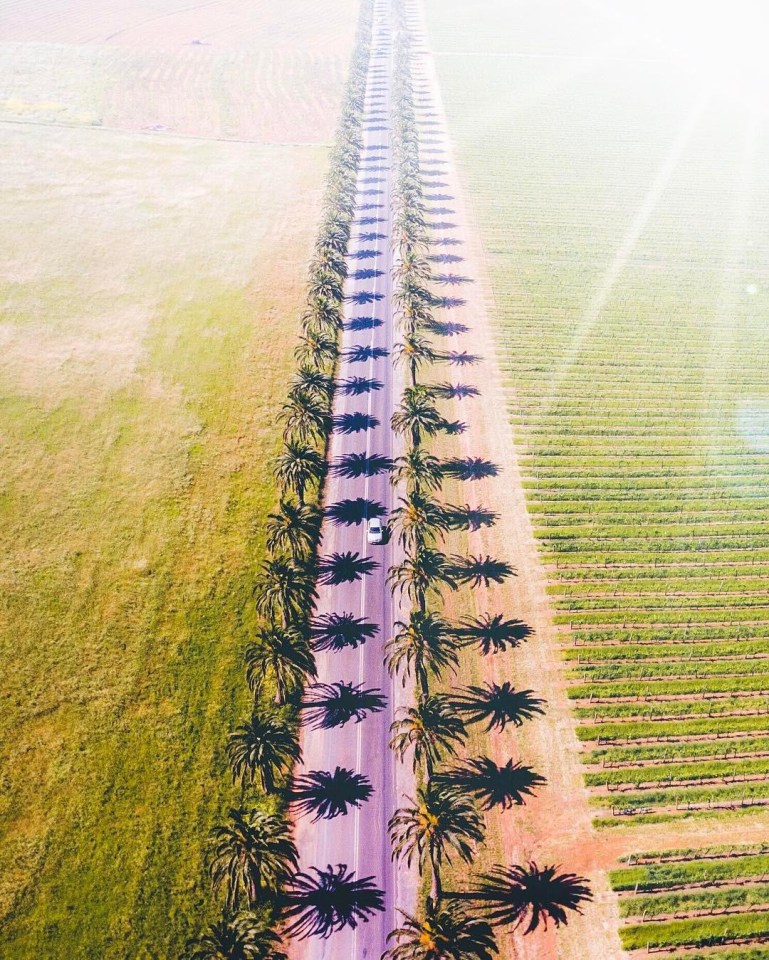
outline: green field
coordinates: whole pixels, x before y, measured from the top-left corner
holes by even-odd
[[[757,100],[698,72],[649,39],[653,27],[666,28],[649,10],[649,29],[633,20],[632,5],[566,4],[428,2],[432,37],[463,177],[477,219],[491,280],[501,364],[508,382],[511,423],[522,455],[528,503],[551,579],[551,594],[562,639],[595,804],[637,812],[635,820],[769,801],[769,760],[764,739],[769,703],[769,438],[767,217],[769,213],[769,119]]]
[[[252,575],[262,555],[264,518],[276,498],[269,462],[280,440],[274,424],[294,365],[292,351],[328,154],[324,139],[334,126],[337,101],[313,94],[309,72],[296,69],[292,96],[325,114],[311,144],[178,137],[136,129],[100,130],[79,119],[0,123],[4,187],[0,208],[0,342],[4,359],[0,373],[0,665],[0,954],[4,959],[173,958],[215,912],[206,875],[205,850],[208,831],[236,799],[222,751],[227,734],[247,708],[241,655],[252,630]],[[44,97],[45,65],[104,51],[76,40],[35,48],[35,25],[52,23],[57,4],[14,6],[15,47],[1,46],[0,57],[20,57],[23,45],[38,70],[35,96]],[[345,73],[356,12],[352,3],[337,6],[338,48],[318,65],[324,91]],[[282,4],[298,53],[328,11]],[[190,91],[172,71],[163,92],[184,101]],[[219,116],[216,98],[195,107]],[[259,121],[269,125],[270,104],[265,101]]]

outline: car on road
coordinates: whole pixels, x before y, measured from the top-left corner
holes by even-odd
[[[381,520],[377,518],[373,518],[368,521],[367,532],[367,539],[370,544],[383,544],[384,532]]]

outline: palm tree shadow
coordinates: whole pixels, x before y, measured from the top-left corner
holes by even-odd
[[[380,422],[377,418],[361,412],[349,414],[344,414],[334,417],[333,422],[333,428],[334,432],[348,435],[369,430],[379,426]]]
[[[387,234],[376,232],[367,232],[359,235],[358,240],[366,243],[371,242],[375,242],[379,240],[387,240]]]
[[[454,285],[454,286],[474,283],[474,280],[468,277],[458,275],[448,273],[450,274],[441,274],[433,276],[434,282],[443,285]]]
[[[430,202],[450,202],[455,200],[455,196],[448,194],[439,194],[425,194],[424,199]],[[433,209],[432,213],[438,213],[439,211]],[[455,213],[452,209],[451,213]]]
[[[365,260],[376,259],[379,255],[378,251],[374,249],[365,249],[363,250],[355,251],[348,254],[349,259],[356,260]]]
[[[384,271],[372,268],[363,268],[354,271],[349,274],[349,279],[357,281],[370,280],[378,278],[384,275]]]
[[[349,302],[360,306],[370,304],[384,299],[384,294],[365,291],[360,291],[344,297]]]
[[[320,557],[317,566],[319,583],[332,586],[355,582],[370,574],[379,567],[378,563],[369,557],[362,557],[357,552],[347,551],[340,553],[336,553]]]
[[[467,424],[458,420],[456,421],[445,421],[441,428],[447,435],[452,436],[460,435],[466,432],[467,428]]]
[[[356,617],[352,614],[332,614],[317,616],[310,624],[310,633],[313,649],[317,651],[337,651],[348,648],[356,649],[370,639],[374,638],[379,632],[378,625]]]
[[[468,504],[463,506],[452,506],[448,509],[447,516],[451,530],[477,531],[484,527],[489,528],[495,525],[499,517],[498,513],[489,509],[481,507],[472,507]]]
[[[379,327],[383,325],[383,321],[373,317],[359,317],[351,320],[345,324],[345,329],[352,331],[370,330]]]
[[[456,246],[463,245],[463,240],[456,238],[438,238],[431,241],[434,246]]]
[[[431,261],[436,263],[447,264],[459,263],[464,262],[464,258],[458,255],[446,253],[431,255],[428,259]]]
[[[444,321],[432,320],[424,325],[425,327],[437,335],[448,337],[455,336],[469,331],[469,326],[458,322],[450,321]]]
[[[440,308],[447,309],[451,309],[464,306],[468,302],[464,299],[455,297],[435,297],[433,300],[434,305]]]
[[[450,216],[455,214],[456,210],[451,208],[443,207],[432,207],[429,209],[429,213],[434,216]]]
[[[495,477],[499,475],[499,467],[490,461],[480,458],[454,458],[444,461],[441,467],[442,472],[445,476],[462,481],[472,481]]]
[[[497,560],[488,555],[484,557],[480,556],[453,556],[452,561],[452,573],[456,581],[462,584],[467,584],[475,588],[483,586],[490,587],[491,583],[501,584],[512,577],[517,576],[515,569],[505,561]]]
[[[465,351],[452,351],[445,356],[448,362],[456,366],[469,366],[478,364],[481,360],[479,356],[470,354]]]
[[[328,506],[325,511],[325,515],[336,525],[358,526],[370,518],[382,518],[386,513],[385,507],[379,502],[361,497],[342,500]]]
[[[464,645],[477,645],[483,655],[502,653],[517,648],[534,633],[533,629],[523,621],[516,619],[505,619],[503,614],[493,615],[486,613],[476,618],[463,618],[454,630],[456,638]]]
[[[394,465],[392,459],[376,454],[368,455],[364,453],[355,453],[342,456],[331,465],[330,469],[333,474],[348,479],[356,479],[362,477],[372,477],[392,470]]]
[[[366,362],[371,359],[380,359],[388,356],[388,352],[385,348],[377,347],[371,347],[367,345],[356,345],[344,354],[345,359],[352,363],[357,362]]]
[[[338,383],[338,388],[342,394],[347,395],[357,396],[380,390],[385,386],[381,381],[364,377],[352,377]]]
[[[460,384],[443,383],[432,387],[433,394],[441,399],[462,399],[479,396],[480,392],[478,388],[470,385]]]
[[[371,226],[382,223],[386,222],[386,218],[376,217],[362,217],[354,221],[357,225],[364,226]]]
[[[339,682],[330,684],[314,684],[309,688],[301,707],[305,711],[303,722],[313,729],[329,729],[343,726],[353,720],[358,724],[371,713],[381,712],[386,706],[386,699],[377,688],[365,688],[360,684]]]

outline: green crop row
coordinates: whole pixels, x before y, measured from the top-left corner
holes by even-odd
[[[586,683],[606,682],[623,679],[660,680],[667,678],[682,679],[686,677],[694,678],[740,676],[749,674],[756,676],[769,674],[769,657],[754,659],[733,658],[721,660],[702,660],[700,656],[694,657],[691,652],[686,658],[677,661],[665,662],[612,664],[608,665],[581,664],[572,670],[572,676]]]
[[[720,756],[726,758],[730,755],[743,755],[759,753],[769,753],[769,735],[758,737],[742,737],[730,739],[690,741],[663,744],[639,745],[624,747],[607,747],[591,751],[586,757],[587,762],[594,763],[619,764],[659,760],[672,760],[682,758],[710,757],[715,759]]]
[[[685,891],[655,896],[641,896],[621,899],[619,904],[621,917],[654,917],[670,915],[676,913],[688,913],[698,911],[721,911],[739,907],[760,906],[769,903],[769,885],[762,884],[694,892]]]
[[[769,657],[769,643],[765,640],[730,640],[719,643],[701,642],[688,645],[678,644],[618,644],[595,647],[578,646],[563,648],[562,656],[573,665],[601,663],[634,662],[652,659],[675,658],[682,664],[696,658],[701,664],[711,658],[744,658]]]
[[[713,785],[707,786],[679,786],[675,788],[643,791],[639,793],[622,793],[590,798],[592,804],[604,807],[610,805],[630,811],[641,808],[676,807],[684,808],[688,805],[719,804],[748,804],[752,801],[764,801],[769,797],[769,782],[765,780],[758,781],[746,781],[724,786]]]
[[[647,892],[685,885],[732,881],[747,878],[760,878],[769,873],[769,852],[735,857],[726,857],[719,859],[708,858],[657,863],[624,867],[610,872],[609,879],[612,889],[619,892],[630,891],[639,891]]]
[[[667,922],[659,924],[640,924],[620,929],[620,936],[624,949],[631,950],[669,946],[713,946],[744,938],[756,939],[769,937],[769,912],[740,914],[726,917],[693,919]]]
[[[746,677],[675,680],[653,681],[649,678],[637,682],[594,684],[581,684],[570,687],[569,696],[573,699],[587,699],[591,697],[600,699],[634,697],[643,697],[647,700],[653,697],[705,694],[748,692],[769,693],[769,678],[764,675]]]
[[[764,696],[726,697],[720,699],[708,700],[701,697],[693,700],[647,701],[636,701],[610,704],[605,703],[588,706],[578,706],[575,711],[577,717],[596,721],[600,719],[616,719],[624,717],[639,719],[643,718],[664,720],[697,716],[721,716],[725,714],[762,713],[769,714],[769,698]],[[765,716],[764,726],[768,723]]]
[[[765,758],[750,758],[738,759],[732,758],[720,760],[716,759],[685,763],[654,766],[621,768],[605,768],[585,774],[585,781],[588,786],[609,786],[627,784],[635,784],[638,788],[641,784],[718,779],[729,780],[735,777],[762,776],[769,778],[769,761]]]
[[[659,721],[645,721],[618,723],[598,723],[577,727],[577,736],[582,741],[614,741],[631,742],[635,740],[655,738],[662,741],[678,739],[682,737],[713,737],[714,749],[719,737],[729,737],[730,735],[754,732],[765,732],[769,724],[766,701],[761,701],[762,712],[749,715],[724,717],[712,716],[703,719]],[[592,713],[586,709],[581,715],[588,716]]]
[[[647,637],[653,642],[696,643],[703,641],[714,641],[721,642],[731,638],[737,640],[769,637],[769,624],[752,625],[749,631],[744,625],[734,625],[728,624],[711,627],[681,627],[677,628],[641,627],[625,630],[582,630],[573,632],[574,639],[579,639],[581,645],[598,644],[606,642],[614,645],[644,641]]]

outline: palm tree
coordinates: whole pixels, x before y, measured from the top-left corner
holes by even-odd
[[[410,436],[412,447],[419,447],[423,435],[434,436],[445,426],[445,421],[438,411],[434,401],[426,387],[418,386],[408,387],[404,390],[401,402],[398,408],[391,418],[392,429],[400,435],[406,435]]]
[[[339,309],[339,305],[332,300],[324,297],[316,297],[310,299],[309,305],[302,318],[302,330],[305,335],[321,335],[335,338],[338,332],[343,326],[343,320]]]
[[[413,749],[413,769],[424,764],[428,777],[432,776],[434,765],[446,755],[455,756],[459,744],[463,743],[467,735],[464,723],[453,707],[449,697],[433,694],[413,707],[402,709],[399,717],[391,726],[391,747],[402,761],[408,751]]]
[[[254,588],[257,611],[269,621],[280,621],[287,630],[293,622],[299,621],[311,608],[318,595],[316,590],[312,571],[308,565],[289,558],[278,556],[263,562],[261,573],[256,578]]]
[[[239,781],[242,787],[257,780],[266,794],[275,792],[278,780],[288,775],[294,765],[301,757],[301,751],[297,737],[291,727],[276,714],[261,714],[254,713],[250,720],[231,734],[226,747],[234,781]]]
[[[274,895],[298,867],[298,855],[289,827],[284,818],[254,810],[249,811],[232,809],[229,813],[229,823],[214,829],[211,834],[214,846],[210,869],[214,890],[225,889],[227,910],[236,911],[242,902],[250,906],[260,901],[263,894]]]
[[[425,546],[427,541],[434,541],[438,535],[446,534],[451,526],[446,510],[442,504],[420,493],[414,492],[406,498],[399,498],[400,506],[394,509],[392,513],[393,526],[399,531],[399,541],[404,549],[411,552]]]
[[[290,882],[284,898],[283,915],[288,922],[286,934],[304,939],[309,936],[319,936],[325,939],[345,927],[356,928],[360,922],[365,922],[376,913],[384,911],[384,893],[374,886],[373,877],[367,877],[357,880],[353,872],[348,872],[346,864],[338,864],[335,868],[330,865],[324,870],[312,867],[312,873],[299,873]]]
[[[516,649],[532,632],[528,626],[519,620],[504,619],[504,615],[483,614],[477,618],[464,618],[455,630],[457,638],[464,643],[477,643],[485,656],[491,653],[506,652],[507,648]]]
[[[516,690],[508,680],[500,685],[493,683],[488,683],[483,686],[470,686],[451,698],[452,706],[458,713],[467,715],[467,723],[477,723],[488,721],[487,731],[494,729],[504,730],[508,722],[520,727],[523,722],[545,712],[543,708],[545,701],[536,697],[532,690]]]
[[[482,817],[469,797],[445,786],[430,781],[427,786],[417,790],[417,797],[410,806],[396,810],[388,824],[394,859],[404,859],[409,866],[416,854],[421,875],[426,862],[430,862],[432,875],[431,898],[435,905],[441,900],[441,884],[440,871],[444,861],[451,863],[451,853],[455,853],[466,863],[472,862],[475,850],[474,845],[483,841],[484,833]]]
[[[247,668],[247,682],[253,694],[259,696],[267,679],[271,677],[276,687],[275,702],[280,706],[302,690],[306,677],[316,678],[317,674],[315,659],[306,635],[296,627],[279,629],[271,627],[260,631],[258,642],[247,649],[245,656]]]
[[[299,344],[295,350],[295,356],[298,362],[305,364],[314,364],[321,369],[330,369],[339,357],[339,349],[336,338],[323,332],[314,332],[308,331],[300,339]]]
[[[405,455],[396,459],[394,469],[392,473],[392,483],[397,484],[405,483],[409,493],[428,493],[441,487],[443,480],[443,472],[441,463],[438,458],[434,456],[422,447],[409,448]]]
[[[278,512],[269,514],[266,525],[268,550],[275,552],[287,551],[295,560],[305,560],[310,556],[314,548],[321,522],[321,514],[317,507],[311,504],[282,500],[279,506]]]
[[[459,662],[458,651],[460,647],[447,622],[434,613],[423,614],[418,611],[412,611],[408,622],[396,621],[395,626],[397,631],[394,637],[386,646],[388,670],[391,676],[403,670],[403,686],[413,670],[416,682],[422,699],[428,698],[429,690],[429,676],[438,677],[447,669],[456,670]]]
[[[505,810],[525,803],[525,796],[533,795],[536,788],[546,783],[546,779],[528,767],[510,760],[502,768],[487,756],[482,756],[436,774],[434,778],[436,782],[448,784],[460,790],[466,791],[482,802],[482,809],[489,810],[497,806]]]
[[[339,305],[343,300],[342,280],[339,275],[320,265],[311,273],[309,285],[308,298],[313,308],[318,301]]]
[[[490,873],[480,876],[477,890],[460,898],[474,900],[481,903],[484,916],[494,925],[500,924],[518,926],[528,921],[524,934],[529,934],[542,924],[546,929],[548,919],[552,919],[557,927],[568,922],[568,911],[581,912],[580,905],[592,900],[592,893],[585,878],[570,873],[560,874],[558,866],[547,866],[540,869],[534,861],[526,865],[496,866]]]
[[[415,332],[411,333],[406,332],[402,342],[395,344],[394,349],[396,362],[403,364],[409,370],[412,388],[417,386],[417,376],[419,369],[425,365],[436,362],[438,356],[427,338]]]
[[[400,257],[400,260],[393,272],[393,276],[396,281],[401,281],[407,277],[411,277],[420,280],[425,283],[429,282],[432,277],[432,268],[430,263],[426,256],[421,252],[415,251],[409,251]]]
[[[422,614],[426,614],[426,600],[428,590],[441,584],[452,587],[456,585],[451,564],[445,554],[426,546],[417,548],[413,556],[406,556],[402,562],[390,568],[387,581],[396,589],[401,592],[405,591],[412,602],[417,605]]]
[[[361,722],[370,713],[380,712],[386,705],[386,700],[376,688],[363,688],[362,684],[354,684],[350,682],[337,682],[329,684],[319,683],[312,686],[302,706],[307,711],[305,721],[313,727],[327,729],[344,725],[354,719],[356,723]]]
[[[207,933],[188,944],[188,960],[287,960],[286,954],[279,950],[280,938],[272,931],[264,927],[257,917],[249,913],[242,913],[230,918],[225,918],[211,925]]]
[[[398,940],[397,945],[390,948],[381,960],[491,960],[499,953],[491,926],[487,921],[464,914],[455,903],[437,904],[428,899],[422,919],[404,913],[404,924],[389,935],[388,940]]]
[[[274,475],[284,491],[289,490],[295,493],[300,503],[303,503],[307,487],[312,483],[319,485],[325,474],[326,465],[324,457],[314,448],[304,443],[297,443],[288,441],[275,459]]]
[[[284,422],[283,438],[286,443],[297,443],[306,444],[311,441],[318,442],[326,437],[331,430],[332,420],[327,404],[308,396],[297,396],[284,405],[281,417]]]
[[[302,365],[292,379],[289,396],[307,396],[327,405],[331,402],[334,391],[334,381],[332,377],[312,366]]]
[[[479,555],[470,557],[456,556],[452,558],[454,566],[454,576],[459,583],[466,583],[476,587],[483,585],[489,587],[492,582],[500,584],[509,578],[516,575],[514,568],[508,562],[496,560],[489,556],[484,557]]]
[[[373,789],[368,778],[351,770],[337,766],[334,772],[314,771],[296,779],[289,793],[290,802],[303,814],[314,813],[313,822],[322,819],[333,819],[341,815],[346,815],[350,807],[358,807],[370,798]]]

